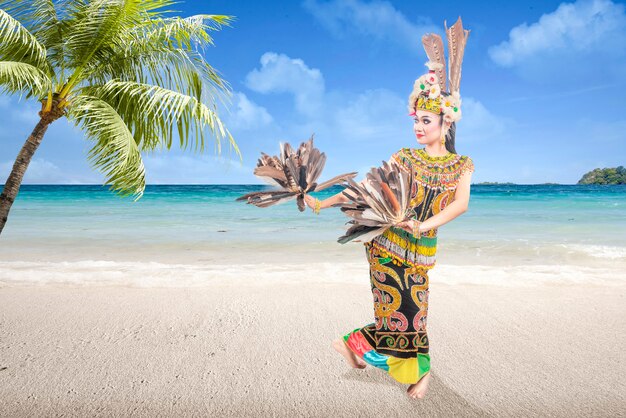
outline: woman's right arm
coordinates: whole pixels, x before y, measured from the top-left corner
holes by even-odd
[[[345,203],[351,200],[342,193],[344,192],[352,196],[355,196],[353,192],[349,189],[345,188],[343,191],[336,194],[328,198],[321,201],[320,209],[324,209],[330,207],[335,204],[340,203]],[[399,151],[393,154],[392,154],[388,161],[388,164],[396,163],[402,164],[401,160],[398,159]],[[315,198],[307,194],[305,197],[305,202],[310,208],[314,208],[315,204]],[[407,168],[408,167],[404,164],[399,167]],[[367,179],[363,179],[360,183],[362,184]]]
[[[345,203],[351,200],[343,194],[344,190],[347,194],[354,196],[354,192],[346,188],[342,191],[326,199],[319,201],[321,202],[320,207],[322,209],[328,208],[335,204],[341,203]],[[307,204],[310,208],[314,208],[315,202],[315,198],[309,194],[305,195],[305,200]]]

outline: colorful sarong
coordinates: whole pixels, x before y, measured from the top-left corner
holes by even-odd
[[[427,270],[419,267],[413,267],[392,257],[384,251],[368,243],[365,247],[368,261],[370,265],[370,279],[374,303],[374,312],[375,322],[354,330],[343,336],[344,342],[354,353],[368,364],[382,369],[400,383],[413,384],[420,380],[430,369],[430,361],[427,331],[426,333],[429,284]]]

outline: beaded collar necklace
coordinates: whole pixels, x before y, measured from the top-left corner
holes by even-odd
[[[431,156],[426,152],[424,148],[419,148],[417,149],[411,149],[411,152],[415,155],[417,155],[425,160],[429,161],[438,162],[442,162],[452,160],[456,154],[449,152],[445,155],[441,156]]]

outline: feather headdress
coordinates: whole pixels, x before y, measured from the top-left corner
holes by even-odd
[[[350,199],[350,202],[337,204],[332,206],[340,206],[342,212],[352,218],[347,224],[352,224],[344,235],[338,238],[338,242],[343,244],[353,240],[357,242],[368,242],[378,235],[382,234],[386,229],[399,223],[410,219],[413,213],[410,203],[410,195],[413,182],[413,172],[402,169],[396,161],[392,160],[389,162],[383,161],[383,167],[374,167],[366,175],[364,181],[357,183],[349,179],[346,189],[352,191],[352,195],[344,190],[343,194]]]
[[[262,152],[254,171],[254,175],[281,187],[281,189],[248,193],[236,199],[236,201],[247,200],[247,203],[260,207],[266,207],[296,198],[298,207],[301,212],[305,210],[304,194],[316,191],[320,191],[336,184],[340,184],[356,176],[357,172],[348,173],[336,176],[320,184],[316,183],[325,165],[326,155],[313,146],[313,135],[309,140],[302,143],[295,152],[289,143],[280,143],[280,156],[270,156]]]
[[[423,46],[430,61],[424,64],[429,68],[429,72],[421,76],[415,81],[413,90],[409,97],[408,111],[411,116],[415,114],[416,108],[438,114],[443,114],[444,120],[451,122],[458,121],[461,117],[461,102],[460,91],[461,67],[466,44],[470,31],[463,28],[460,16],[456,23],[449,28],[444,20],[444,24],[448,45],[448,55],[447,76],[442,37],[436,34],[425,34],[422,38]],[[441,94],[447,91],[447,95]]]

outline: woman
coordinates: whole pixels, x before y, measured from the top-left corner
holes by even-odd
[[[364,245],[370,268],[370,279],[374,303],[374,322],[350,332],[332,342],[332,346],[343,355],[352,368],[364,368],[368,364],[383,369],[399,382],[409,384],[407,392],[411,398],[424,398],[430,377],[430,361],[428,339],[426,330],[429,286],[428,270],[434,266],[437,240],[437,228],[451,221],[466,211],[469,203],[471,177],[474,167],[470,157],[457,154],[455,148],[456,121],[460,120],[460,97],[458,93],[461,69],[451,65],[450,94],[445,92],[445,76],[441,63],[429,62],[430,71],[418,79],[409,98],[409,111],[414,120],[413,127],[417,142],[423,148],[402,148],[390,157],[405,170],[413,170],[416,179],[411,192],[411,203],[414,213],[413,219],[390,228]],[[342,192],[322,201],[306,194],[306,204],[316,211],[349,200]],[[460,20],[449,29],[459,33]],[[467,35],[460,27],[460,33]]]

